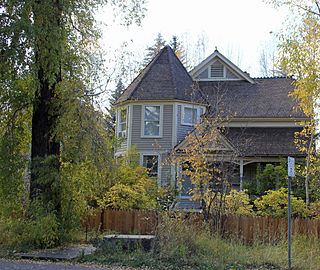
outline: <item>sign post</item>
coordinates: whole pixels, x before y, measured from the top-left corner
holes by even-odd
[[[292,157],[288,157],[288,269],[290,270],[291,268],[291,178],[294,177],[295,177],[295,159]]]

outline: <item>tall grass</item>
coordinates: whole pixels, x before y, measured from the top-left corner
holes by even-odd
[[[96,254],[81,259],[107,264],[120,264],[129,265],[133,267],[148,267],[154,269],[231,269],[237,270],[252,269],[287,269],[287,243],[286,239],[271,243],[256,241],[248,245],[232,239],[223,239],[218,235],[212,232],[205,224],[184,219],[178,217],[172,218],[164,215],[161,221],[157,233],[157,241],[152,251],[146,252],[142,250],[129,251],[124,251],[118,248],[109,249],[102,247]],[[320,243],[316,240],[308,239],[304,236],[294,235],[292,246],[292,263],[293,269],[320,269]]]

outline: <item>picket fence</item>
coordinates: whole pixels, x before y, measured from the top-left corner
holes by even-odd
[[[254,240],[269,241],[273,241],[286,238],[288,227],[286,218],[259,217],[251,216],[235,216],[229,215],[221,217],[219,226],[215,226],[217,232],[222,236],[226,238],[233,238],[241,241],[245,243],[250,243]],[[161,214],[151,211],[132,211],[110,210],[98,210],[92,215],[88,216],[84,224],[88,230],[100,230],[104,232],[114,232],[126,234],[154,234],[158,225],[162,222]],[[297,218],[292,220],[292,233],[304,235],[310,238],[320,239],[320,219],[301,219]],[[192,214],[193,218],[189,221],[194,225],[199,226],[201,218],[199,214]],[[184,218],[188,219],[189,215]]]

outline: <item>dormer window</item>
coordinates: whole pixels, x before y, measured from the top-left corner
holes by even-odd
[[[212,78],[224,78],[225,76],[225,69],[223,64],[218,61],[215,62],[211,65],[209,71],[211,79]]]

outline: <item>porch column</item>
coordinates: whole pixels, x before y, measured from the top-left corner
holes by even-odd
[[[243,187],[243,159],[240,159],[240,191],[242,191]]]

